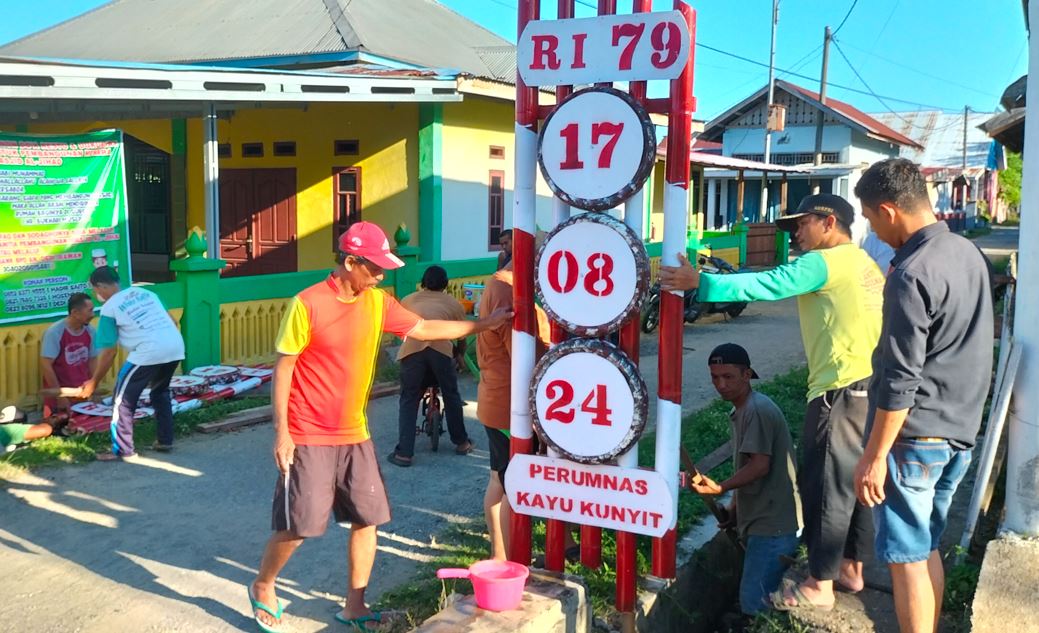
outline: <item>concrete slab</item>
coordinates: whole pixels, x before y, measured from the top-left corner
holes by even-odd
[[[982,633],[1010,631],[1017,633],[1039,633],[1039,539],[1025,539],[1008,535],[990,541],[987,548],[973,604],[972,633]]]
[[[532,570],[525,589],[522,603],[518,609],[502,612],[486,611],[477,607],[473,596],[467,596],[451,603],[443,610],[413,630],[417,633],[498,633],[502,631],[517,633],[587,633],[590,629],[592,619],[590,605],[587,599],[587,588],[579,577],[542,571]]]

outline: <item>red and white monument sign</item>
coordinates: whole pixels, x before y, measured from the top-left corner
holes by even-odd
[[[690,36],[686,20],[679,11],[669,11],[562,20],[532,21],[524,27],[517,44],[518,73],[527,86],[592,84],[602,82],[671,79],[679,77],[689,56]]]
[[[570,332],[583,336],[602,336],[615,330],[640,312],[648,290],[650,274],[650,261],[640,237],[622,222],[610,216],[597,213],[587,213],[572,217],[552,231],[538,252],[535,265],[535,291],[548,316]]]
[[[511,507],[521,513],[569,522],[659,537],[675,525],[676,517],[668,487],[661,474],[651,470],[578,464],[564,460],[532,455],[515,455],[510,462],[505,478],[505,486]]]
[[[571,339],[552,348],[536,365],[530,393],[530,403],[535,414],[534,424],[549,445],[565,457],[581,463],[596,464],[609,462],[632,447],[644,430],[648,407],[648,393],[637,367],[628,357],[610,343],[596,339]]]
[[[615,207],[636,192],[647,179],[654,164],[656,152],[655,128],[644,108],[628,94],[609,87],[597,87],[576,92],[563,101],[548,117],[538,141],[538,159],[543,176],[555,195],[569,204],[583,209],[599,211]]]

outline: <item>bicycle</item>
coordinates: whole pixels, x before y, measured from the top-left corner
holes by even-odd
[[[440,437],[443,432],[443,405],[437,384],[433,384],[426,387],[421,400],[421,410],[422,414],[419,423],[416,427],[416,435],[427,434],[430,439],[432,451],[438,452]]]

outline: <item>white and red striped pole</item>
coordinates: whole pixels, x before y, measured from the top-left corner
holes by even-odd
[[[534,236],[536,229],[536,185],[538,102],[537,88],[527,87],[517,71],[516,87],[515,164],[513,219],[513,305],[514,313],[512,343],[510,430],[511,438],[511,455],[531,454],[533,446],[533,432],[529,403],[529,390],[535,362],[537,323],[534,307]],[[509,529],[509,560],[528,566],[531,559],[531,516],[513,511]],[[518,0],[517,40],[529,21],[539,19],[538,0]]]
[[[549,519],[546,523],[545,568],[552,571],[563,571],[565,566],[565,550],[567,523],[561,520]],[[553,227],[557,226],[569,219],[571,211],[570,206],[558,197],[553,197]],[[557,9],[557,19],[569,19],[574,17],[575,0],[558,0]],[[567,333],[558,323],[552,322],[551,340],[554,345],[567,340]],[[568,85],[561,85],[556,87],[555,94],[556,107],[573,92],[573,87]],[[559,457],[557,452],[550,448],[546,451],[550,457]]]
[[[687,233],[689,193],[689,155],[691,136],[691,118],[694,107],[692,92],[695,42],[695,10],[680,0],[675,0],[675,8],[681,11],[686,20],[690,36],[690,52],[684,69],[678,79],[672,81],[671,86],[663,209],[664,213],[664,229],[661,264],[671,266],[678,266],[677,254],[685,252]],[[679,464],[681,428],[682,349],[683,329],[683,292],[661,293],[660,313],[659,368],[655,468],[668,483],[677,519]],[[673,525],[666,535],[653,541],[652,572],[656,577],[669,578],[675,577],[676,557],[676,531]]]
[[[632,619],[636,607],[637,593],[637,535],[629,532],[617,532],[616,585],[615,608],[627,618]],[[624,203],[624,223],[641,238],[643,234],[645,195],[645,189],[641,188]],[[621,349],[634,363],[639,364],[639,316],[637,315],[622,327],[619,333],[619,341]],[[617,465],[626,468],[638,468],[638,446],[637,441],[629,451],[618,457]],[[644,106],[646,98],[646,82],[630,82],[629,93]],[[633,13],[652,12],[652,0],[633,0]],[[634,623],[626,620],[622,623],[625,630],[634,630]]]

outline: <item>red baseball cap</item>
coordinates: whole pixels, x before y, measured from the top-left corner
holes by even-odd
[[[339,250],[346,254],[365,258],[383,269],[395,269],[404,266],[404,262],[391,252],[386,235],[378,225],[370,222],[361,221],[351,225],[345,233],[341,235],[339,242]]]

